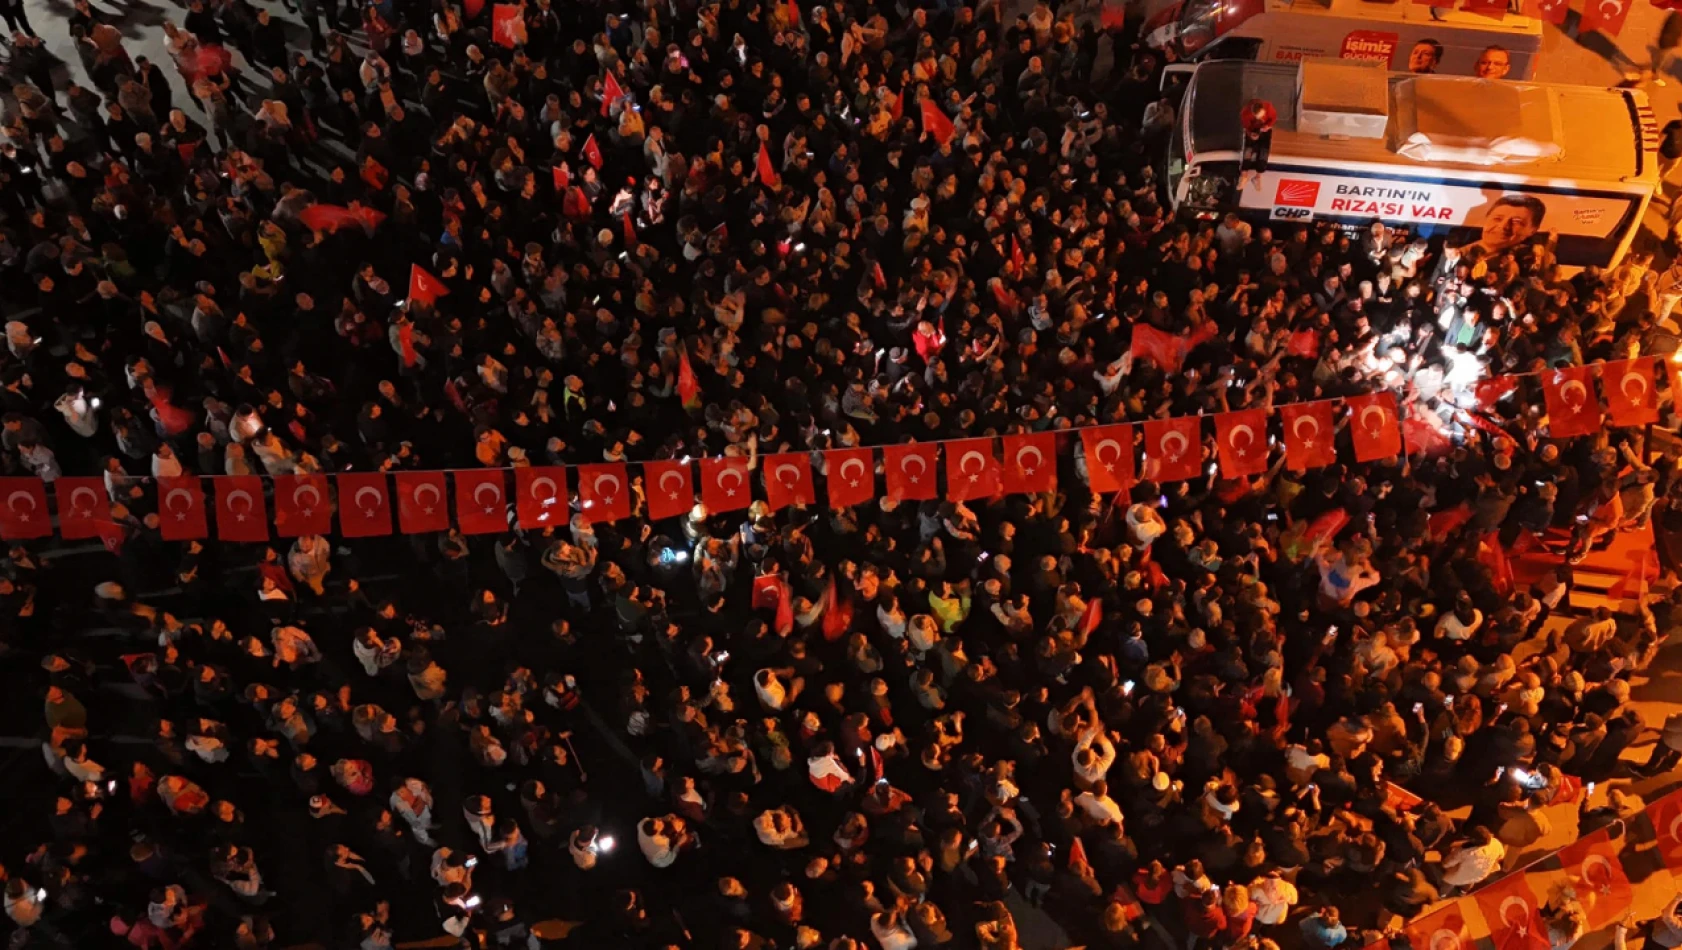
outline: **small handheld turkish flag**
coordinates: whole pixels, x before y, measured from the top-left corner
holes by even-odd
[[[1183,338],[1143,323],[1136,323],[1132,329],[1129,352],[1136,360],[1142,357],[1148,358],[1166,373],[1178,373],[1186,354],[1187,344]]]
[[[923,99],[921,103],[922,130],[942,145],[946,144],[955,136],[955,127],[951,119],[942,112],[936,103],[929,99]]]
[[[1543,386],[1550,436],[1556,438],[1574,437],[1592,434],[1600,428],[1601,415],[1591,369],[1586,366],[1572,366],[1542,374]]]
[[[651,518],[658,519],[681,516],[687,513],[695,504],[692,467],[688,461],[653,461],[643,463],[644,481],[644,490]]]
[[[293,538],[305,535],[324,535],[331,531],[331,510],[326,476],[319,474],[275,476],[274,483],[275,524],[276,535],[283,538]]]
[[[936,466],[938,459],[938,445],[932,443],[912,444],[884,446],[883,452],[887,499],[896,503],[906,500],[928,500],[937,497]]]
[[[1201,416],[1145,421],[1145,442],[1146,476],[1157,482],[1189,480],[1199,477],[1201,457]]]
[[[1587,837],[1580,839],[1555,855],[1565,871],[1569,883],[1585,913],[1586,923],[1591,930],[1599,930],[1618,920],[1630,908],[1632,888],[1621,862],[1620,847],[1610,840],[1610,829],[1604,828]]]
[[[993,438],[948,441],[945,446],[947,489],[947,498],[957,501],[991,497],[999,493],[1000,485],[999,464],[993,456]]]
[[[1288,467],[1299,472],[1334,464],[1336,460],[1334,405],[1329,399],[1314,402],[1289,404],[1280,407],[1280,414],[1285,433],[1286,458]]]
[[[569,505],[565,467],[560,466],[528,466],[514,469],[516,512],[518,527],[527,530],[539,530],[545,527],[564,526],[569,522]]]
[[[101,477],[60,477],[53,483],[58,504],[60,537],[66,540],[79,540],[103,536],[99,524],[111,522],[110,503]]]
[[[745,509],[750,506],[752,500],[748,459],[740,457],[719,457],[700,460],[702,501],[710,511],[716,513]]]
[[[620,462],[579,466],[578,472],[578,488],[581,510],[587,521],[594,523],[619,520],[629,517],[632,509],[630,483],[626,466]]]
[[[345,538],[384,536],[392,534],[390,501],[385,473],[342,473],[335,476],[338,500],[340,532]]]
[[[1003,452],[1002,484],[1004,492],[1014,494],[1037,494],[1055,491],[1056,483],[1055,437],[1050,433],[1008,435],[1003,438]]]
[[[430,306],[440,297],[448,295],[450,291],[443,281],[416,264],[412,264],[409,285],[408,298],[410,302]]]
[[[493,9],[492,40],[498,44],[510,49],[515,48],[526,41],[526,32],[521,8],[514,4],[495,4]]]
[[[583,157],[595,168],[599,170],[603,164],[603,156],[599,146],[596,141],[595,137],[592,133],[587,139],[582,150]]]
[[[1569,0],[1527,0],[1524,6],[1524,15],[1556,25],[1560,25],[1565,22],[1569,11]],[[1416,0],[1416,2],[1428,2],[1428,0]]]
[[[604,76],[602,95],[602,101],[600,111],[601,116],[608,116],[612,105],[626,95],[610,69]]]
[[[780,179],[776,172],[774,164],[765,143],[760,142],[756,163],[756,169],[759,182],[766,187],[775,190],[780,186]]]
[[[1397,417],[1394,393],[1386,391],[1361,396],[1349,397],[1345,401],[1350,411],[1350,430],[1356,457],[1359,461],[1366,462],[1392,458],[1402,451],[1402,440]]]
[[[552,179],[554,188],[556,192],[564,195],[570,182],[570,174],[565,164],[557,164],[552,167]]]
[[[216,525],[218,538],[223,541],[249,543],[268,541],[268,522],[261,478],[247,475],[213,478],[217,499]]]
[[[458,527],[465,534],[479,534],[500,533],[508,530],[507,505],[504,476],[502,469],[458,470],[453,472],[456,491],[456,515]]]
[[[1265,472],[1269,456],[1266,413],[1258,408],[1221,413],[1215,416],[1217,452],[1221,474],[1229,479],[1251,476]]]
[[[875,496],[875,475],[871,450],[867,448],[829,450],[824,453],[824,465],[827,477],[827,492],[829,506],[837,509],[870,502]]]
[[[0,478],[0,490],[4,495],[4,507],[0,511],[0,538],[7,540],[20,540],[47,537],[53,534],[44,481],[34,476]],[[200,516],[202,521],[202,499],[200,505]]]
[[[811,506],[815,504],[815,493],[809,455],[804,452],[774,454],[764,457],[761,462],[767,504],[774,511],[793,505]]]
[[[1640,426],[1658,421],[1658,414],[1654,364],[1650,357],[1602,363],[1600,369],[1603,388],[1613,424],[1620,426]]]
[[[208,537],[208,524],[201,481],[197,476],[159,477],[158,486],[160,534],[167,541],[202,539]],[[10,513],[16,510],[14,496],[8,492],[6,507]],[[4,534],[3,525],[0,521],[0,534]]]
[[[449,514],[446,502],[447,482],[443,472],[435,471],[397,473],[396,478],[396,491],[398,503],[398,522],[401,531],[406,534],[433,533],[447,531],[449,527]]]
[[[1649,805],[1645,813],[1653,827],[1657,855],[1666,867],[1673,872],[1682,871],[1682,790],[1665,795]]]
[[[1129,425],[1111,425],[1080,430],[1088,482],[1093,492],[1101,494],[1128,490],[1136,480],[1133,427]]]

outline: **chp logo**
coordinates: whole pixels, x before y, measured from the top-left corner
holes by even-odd
[[[1273,203],[1271,218],[1275,220],[1295,220],[1300,221],[1312,218],[1314,208],[1317,203],[1321,186],[1319,182],[1297,179],[1283,178],[1278,182]]]
[[[1390,66],[1398,44],[1398,34],[1391,32],[1364,30],[1355,30],[1345,36],[1339,54],[1340,59],[1379,64],[1386,68]]]

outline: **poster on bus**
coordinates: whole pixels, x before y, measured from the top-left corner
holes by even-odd
[[[1257,60],[1263,62],[1296,62],[1306,58],[1331,58],[1368,63],[1395,72],[1475,76],[1488,79],[1526,79],[1533,75],[1534,54],[1515,38],[1504,43],[1505,36],[1477,35],[1440,24],[1420,23],[1384,24],[1376,28],[1352,28],[1354,21],[1300,16],[1293,21],[1294,30],[1263,37]],[[1240,29],[1236,35],[1244,35],[1249,29],[1264,26],[1261,17]]]

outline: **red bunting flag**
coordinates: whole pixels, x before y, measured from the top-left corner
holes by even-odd
[[[171,541],[205,539],[209,533],[204,494],[200,478],[196,476],[159,477],[158,488],[160,533],[163,538]],[[0,519],[0,536],[11,539],[6,521],[19,510],[15,490],[5,489],[7,493],[6,512]],[[44,520],[45,510],[43,495],[41,513]]]
[[[1128,490],[1136,480],[1134,456],[1133,431],[1131,425],[1115,425],[1082,429],[1081,435],[1088,481],[1092,491],[1101,494]]]
[[[1590,931],[1603,929],[1621,918],[1629,909],[1632,899],[1632,888],[1621,864],[1618,846],[1611,842],[1608,829],[1604,828],[1558,852],[1557,857],[1576,896],[1585,913],[1587,926]]]
[[[1541,903],[1527,883],[1527,875],[1513,872],[1491,883],[1482,884],[1471,893],[1490,932],[1490,939],[1496,950],[1549,950],[1551,945],[1546,924],[1539,909]]]
[[[1267,469],[1269,451],[1266,413],[1263,409],[1255,408],[1222,413],[1215,416],[1217,455],[1222,476],[1231,479],[1259,474]]]
[[[1651,357],[1603,363],[1600,368],[1602,385],[1613,424],[1619,426],[1638,426],[1657,422],[1658,414],[1655,370]]]
[[[871,450],[867,448],[829,450],[824,453],[824,467],[826,471],[828,503],[833,508],[843,508],[868,502],[875,497],[875,474]]]
[[[756,162],[756,170],[758,182],[774,191],[780,187],[780,177],[777,173],[766,144],[762,141],[759,146]]]
[[[430,306],[440,297],[448,295],[450,291],[443,281],[416,264],[412,264],[409,284],[408,301]]]
[[[1288,467],[1299,472],[1334,464],[1336,460],[1334,407],[1331,401],[1324,400],[1305,403],[1287,404],[1280,407],[1281,420],[1285,435],[1286,457]]]
[[[1416,919],[1403,928],[1411,946],[1420,950],[1475,950],[1476,942],[1470,934],[1466,924],[1465,911],[1461,901],[1456,901],[1424,917]]]
[[[504,475],[501,469],[457,470],[452,472],[455,484],[455,507],[457,524],[463,534],[485,534],[505,532],[509,529]]]
[[[1474,388],[1474,396],[1480,409],[1486,412],[1493,412],[1501,400],[1516,390],[1518,385],[1518,378],[1509,376],[1500,376],[1483,379],[1477,382]]]
[[[1387,391],[1345,399],[1350,413],[1350,429],[1356,457],[1361,463],[1391,458],[1402,452],[1402,442],[1397,415],[1394,395]]]
[[[1132,329],[1130,352],[1134,359],[1148,358],[1164,371],[1171,374],[1179,371],[1187,350],[1186,341],[1179,336],[1162,331],[1145,323],[1135,323]]]
[[[1004,458],[1002,472],[1002,485],[1005,492],[1015,494],[1032,494],[1055,492],[1057,481],[1055,437],[1050,433],[1006,435],[1003,439]]]
[[[1569,0],[1527,0],[1524,6],[1524,15],[1548,22],[1557,26],[1565,23],[1569,9]]]
[[[268,524],[262,479],[257,476],[247,475],[212,478],[216,493],[217,512],[216,517],[217,538],[226,542],[264,542],[269,539]]]
[[[567,167],[563,164],[557,164],[552,167],[552,179],[554,188],[556,192],[564,195],[570,183],[570,175]]]
[[[993,438],[979,438],[978,439],[956,440],[945,443],[947,499],[958,501],[992,497],[1000,492],[1000,475],[999,466],[993,455]]]
[[[643,464],[645,494],[648,504],[650,518],[657,520],[686,514],[695,504],[693,476],[690,464],[686,461],[652,461]]]
[[[1466,0],[1463,10],[1499,20],[1503,19],[1508,7],[1508,0]]]
[[[816,503],[815,491],[808,453],[795,452],[774,454],[762,458],[761,467],[768,506],[774,511],[793,505],[811,506]]]
[[[0,538],[7,540],[20,540],[47,537],[52,534],[52,525],[44,481],[34,476],[0,478],[0,488],[5,495],[4,509],[0,511]],[[203,520],[201,498],[199,520]]]
[[[717,457],[700,460],[702,502],[712,514],[745,509],[750,506],[752,499],[750,479],[751,475],[748,460],[742,457]]]
[[[278,537],[293,538],[306,535],[324,535],[331,532],[332,524],[327,477],[320,474],[277,475],[274,480],[275,531]]]
[[[525,530],[540,530],[546,527],[565,527],[570,520],[566,470],[563,466],[527,466],[514,469],[516,513],[518,526]]]
[[[447,531],[450,525],[448,507],[446,503],[447,483],[443,472],[433,471],[399,472],[395,477],[399,529],[406,534],[433,533]]]
[[[923,133],[932,136],[941,146],[946,144],[955,136],[955,126],[949,117],[944,114],[933,100],[925,99],[920,102]]]
[[[1601,414],[1591,368],[1586,366],[1573,366],[1542,374],[1543,386],[1550,436],[1554,438],[1566,438],[1593,434],[1599,430],[1601,423]]]
[[[1589,0],[1582,8],[1579,33],[1598,31],[1616,37],[1621,31],[1635,0]],[[1598,930],[1600,925],[1590,927]]]
[[[385,474],[381,473],[342,473],[335,476],[338,499],[340,533],[347,538],[384,536],[392,534],[390,500]]]
[[[1416,404],[1409,407],[1409,416],[1400,423],[1408,455],[1438,455],[1448,452],[1453,446],[1438,416],[1433,412]]]
[[[623,463],[603,463],[580,466],[578,470],[578,491],[582,513],[588,522],[595,523],[621,520],[630,516],[632,509],[632,496],[627,468]]]
[[[603,164],[603,155],[593,133],[587,139],[582,149],[582,156],[595,168],[599,170]]]
[[[1649,805],[1645,813],[1653,827],[1656,853],[1665,866],[1673,872],[1682,871],[1682,791],[1668,794]]]
[[[54,486],[58,507],[60,537],[65,540],[80,540],[102,536],[101,525],[110,523],[112,519],[109,500],[105,490],[103,479],[97,476],[87,477],[63,476],[55,480]]]
[[[1201,449],[1201,416],[1145,421],[1145,445],[1146,475],[1154,481],[1163,482],[1195,479],[1200,475]]]
[[[884,446],[883,453],[886,493],[889,500],[896,503],[907,500],[919,501],[933,499],[937,495],[936,468],[938,460],[938,445],[929,442]]]
[[[505,48],[514,49],[525,41],[525,28],[521,8],[514,4],[495,4],[493,8],[492,40]]]
[[[600,115],[605,117],[609,115],[611,106],[626,95],[610,68],[605,74],[602,90],[602,100],[600,110]]]

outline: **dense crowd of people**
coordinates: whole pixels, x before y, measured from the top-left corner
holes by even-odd
[[[81,71],[61,72],[14,1],[0,168],[2,462],[8,474],[103,474],[113,508],[112,555],[11,549],[0,584],[9,677],[40,664],[51,788],[2,871],[13,947],[379,947],[448,935],[471,947],[1008,948],[1067,940],[1111,949],[1160,938],[1196,949],[1359,946],[1375,931],[1535,856],[1567,777],[1603,784],[1581,804],[1584,828],[1628,812],[1620,757],[1647,729],[1628,692],[1678,618],[1673,598],[1543,625],[1567,605],[1569,571],[1517,588],[1490,548],[1601,543],[1620,528],[1653,523],[1665,572],[1682,559],[1682,480],[1631,431],[1551,441],[1530,386],[1468,413],[1449,368],[1461,359],[1504,373],[1653,352],[1670,303],[1639,257],[1613,271],[1559,275],[1544,244],[1454,250],[1378,224],[1366,233],[1172,218],[1157,181],[1172,104],[1157,97],[1164,59],[1092,5],[788,3],[523,3],[514,14],[413,0],[259,8],[243,0],[194,0],[163,24],[171,63],[130,56],[111,12],[77,0],[68,15]],[[1077,439],[1064,444],[1055,494],[747,512],[525,530],[235,545],[161,540],[154,477],[639,461],[878,445],[1283,405],[1386,388],[1454,427],[1451,445],[1388,461],[1326,468],[1158,484],[1149,469],[1120,497],[1092,493]],[[1130,356],[1133,326],[1197,338],[1181,369]],[[1682,758],[1681,721],[1666,728],[1643,772]],[[1568,903],[1550,922],[1559,948],[1583,929]],[[404,292],[414,264],[438,279],[428,302]],[[684,353],[700,387],[687,405],[676,390]],[[953,124],[952,137],[928,132],[925,101]]]

